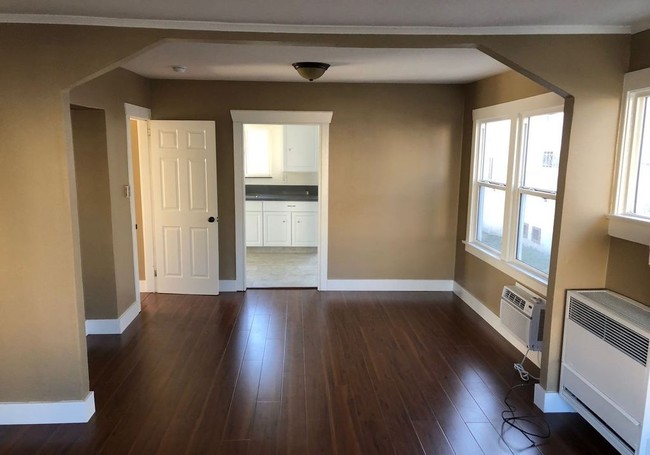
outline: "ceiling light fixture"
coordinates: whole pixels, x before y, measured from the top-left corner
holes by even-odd
[[[292,64],[300,76],[310,81],[313,81],[321,77],[330,66],[329,64],[320,62],[297,62]]]
[[[179,73],[185,73],[187,70],[187,66],[179,65],[176,65],[172,66],[173,71]]]

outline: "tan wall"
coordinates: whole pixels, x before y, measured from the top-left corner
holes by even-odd
[[[650,306],[650,271],[648,246],[635,243],[613,237],[611,240],[609,261],[608,266],[606,287],[628,297]]]
[[[116,298],[115,275],[113,256],[113,241],[110,204],[105,114],[103,110],[71,108],[71,110],[78,206],[85,315],[86,319],[104,319],[113,317]]]
[[[629,71],[633,71],[650,67],[650,29],[643,32],[633,35],[631,43],[631,50]]]
[[[118,69],[71,90],[70,99],[73,104],[105,110],[108,154],[108,164],[110,188],[110,208],[112,215],[112,224],[116,298],[111,307],[102,311],[105,317],[118,318],[135,300],[135,290],[133,260],[132,228],[130,206],[130,200],[124,196],[124,185],[128,185],[127,135],[124,102],[144,107],[149,107],[150,99],[149,80],[122,69]]]
[[[0,192],[11,195],[0,200],[0,256],[5,259],[0,266],[0,368],[0,401],[79,399],[88,393],[88,378],[85,345],[78,227],[67,91],[73,84],[116,65],[121,60],[164,38],[208,40],[247,40],[285,43],[361,47],[439,47],[474,44],[529,74],[537,74],[545,84],[573,97],[573,119],[560,172],[559,198],[557,206],[559,227],[555,236],[551,273],[544,362],[542,366],[542,384],[550,390],[557,389],[564,297],[567,288],[605,286],[609,239],[603,214],[608,210],[622,77],[629,64],[630,37],[621,35],[582,36],[353,36],[200,32],[121,28],[3,24],[0,28],[0,57],[10,63],[0,74],[0,86],[3,92],[0,107],[0,135],[3,139],[0,170]],[[131,219],[114,216],[113,237],[120,236],[120,248],[114,243],[115,255],[128,242]],[[123,254],[130,259],[115,265],[118,272],[133,275],[131,255]],[[338,217],[353,208],[331,207]],[[107,109],[107,131],[110,139],[110,117]],[[231,200],[222,210],[233,210]],[[382,163],[373,171],[385,171]],[[371,110],[381,98],[368,105]],[[194,99],[196,105],[207,100]]]
[[[509,72],[465,85],[465,107],[463,129],[462,153],[457,232],[455,277],[455,281],[488,307],[495,314],[499,315],[499,307],[500,297],[503,286],[516,283],[514,279],[475,256],[465,251],[465,246],[462,242],[467,239],[467,223],[471,164],[473,127],[472,110],[546,93],[547,89],[514,71]]]
[[[138,227],[137,232],[138,263],[139,269],[138,276],[141,281],[146,279],[145,272],[146,268],[144,246],[144,241],[142,217],[141,179],[140,168],[140,162],[139,158],[140,154],[138,136],[138,121],[131,118],[130,123],[132,159],[133,176],[134,184],[133,192],[135,204],[135,209],[136,223]]]
[[[334,112],[330,132],[329,277],[335,279],[453,279],[458,170],[462,112],[462,90],[456,86],[357,84],[259,83],[152,81],[152,116],[157,119],[200,119],[216,121],[220,226],[220,267],[222,279],[235,279],[233,169],[233,142],[230,109],[321,110]]]
[[[649,249],[647,245],[643,245],[615,238],[610,242],[606,287],[650,306],[650,267],[648,263]],[[632,51],[630,57],[630,71],[650,67],[650,30],[634,35],[632,42]]]

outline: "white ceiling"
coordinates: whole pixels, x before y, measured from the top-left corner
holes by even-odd
[[[232,1],[198,0],[167,0],[145,1],[123,0],[3,0],[0,4],[0,14],[51,15],[123,19],[182,21],[198,21],[203,23],[272,25],[277,27],[288,26],[447,27],[457,28],[480,27],[598,26],[619,26],[648,27],[650,18],[650,1],[646,0],[445,0],[258,0]]]
[[[508,68],[490,57],[475,49],[371,49],[332,47],[317,47],[253,44],[227,44],[184,42],[166,42],[123,65],[127,69],[146,77],[156,79],[186,79],[299,82],[303,81],[290,64],[297,61],[320,61],[329,63],[331,67],[318,82],[429,83],[462,83],[477,80],[506,71]],[[188,67],[186,73],[175,73],[172,68],[175,64]]]
[[[182,0],[0,0],[0,22],[102,25],[107,26],[239,31],[366,34],[479,34],[630,33],[650,28],[650,0],[318,0]],[[299,80],[290,65],[293,61],[308,60],[324,61],[333,64],[321,82],[421,82],[436,83],[473,81],[502,71],[506,68],[474,49],[433,49],[425,50],[333,48],[230,44],[166,43],[126,64],[126,68],[151,78],[293,81]],[[179,64],[189,66],[185,74],[172,73],[170,66]]]

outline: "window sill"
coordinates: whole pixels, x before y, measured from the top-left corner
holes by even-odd
[[[547,293],[547,280],[543,277],[531,273],[513,263],[507,262],[496,256],[491,252],[475,244],[464,241],[465,247],[465,251],[473,255],[511,277],[526,287],[536,292],[545,298]]]
[[[643,219],[629,216],[611,214],[607,216],[608,220],[608,235],[637,243],[650,246],[650,220]]]

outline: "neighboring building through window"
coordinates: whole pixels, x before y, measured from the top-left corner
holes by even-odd
[[[467,250],[487,260],[507,272],[514,269],[545,283],[550,266],[550,254],[553,231],[559,162],[563,124],[563,99],[554,94],[548,94],[475,110],[474,117],[473,158]]]

